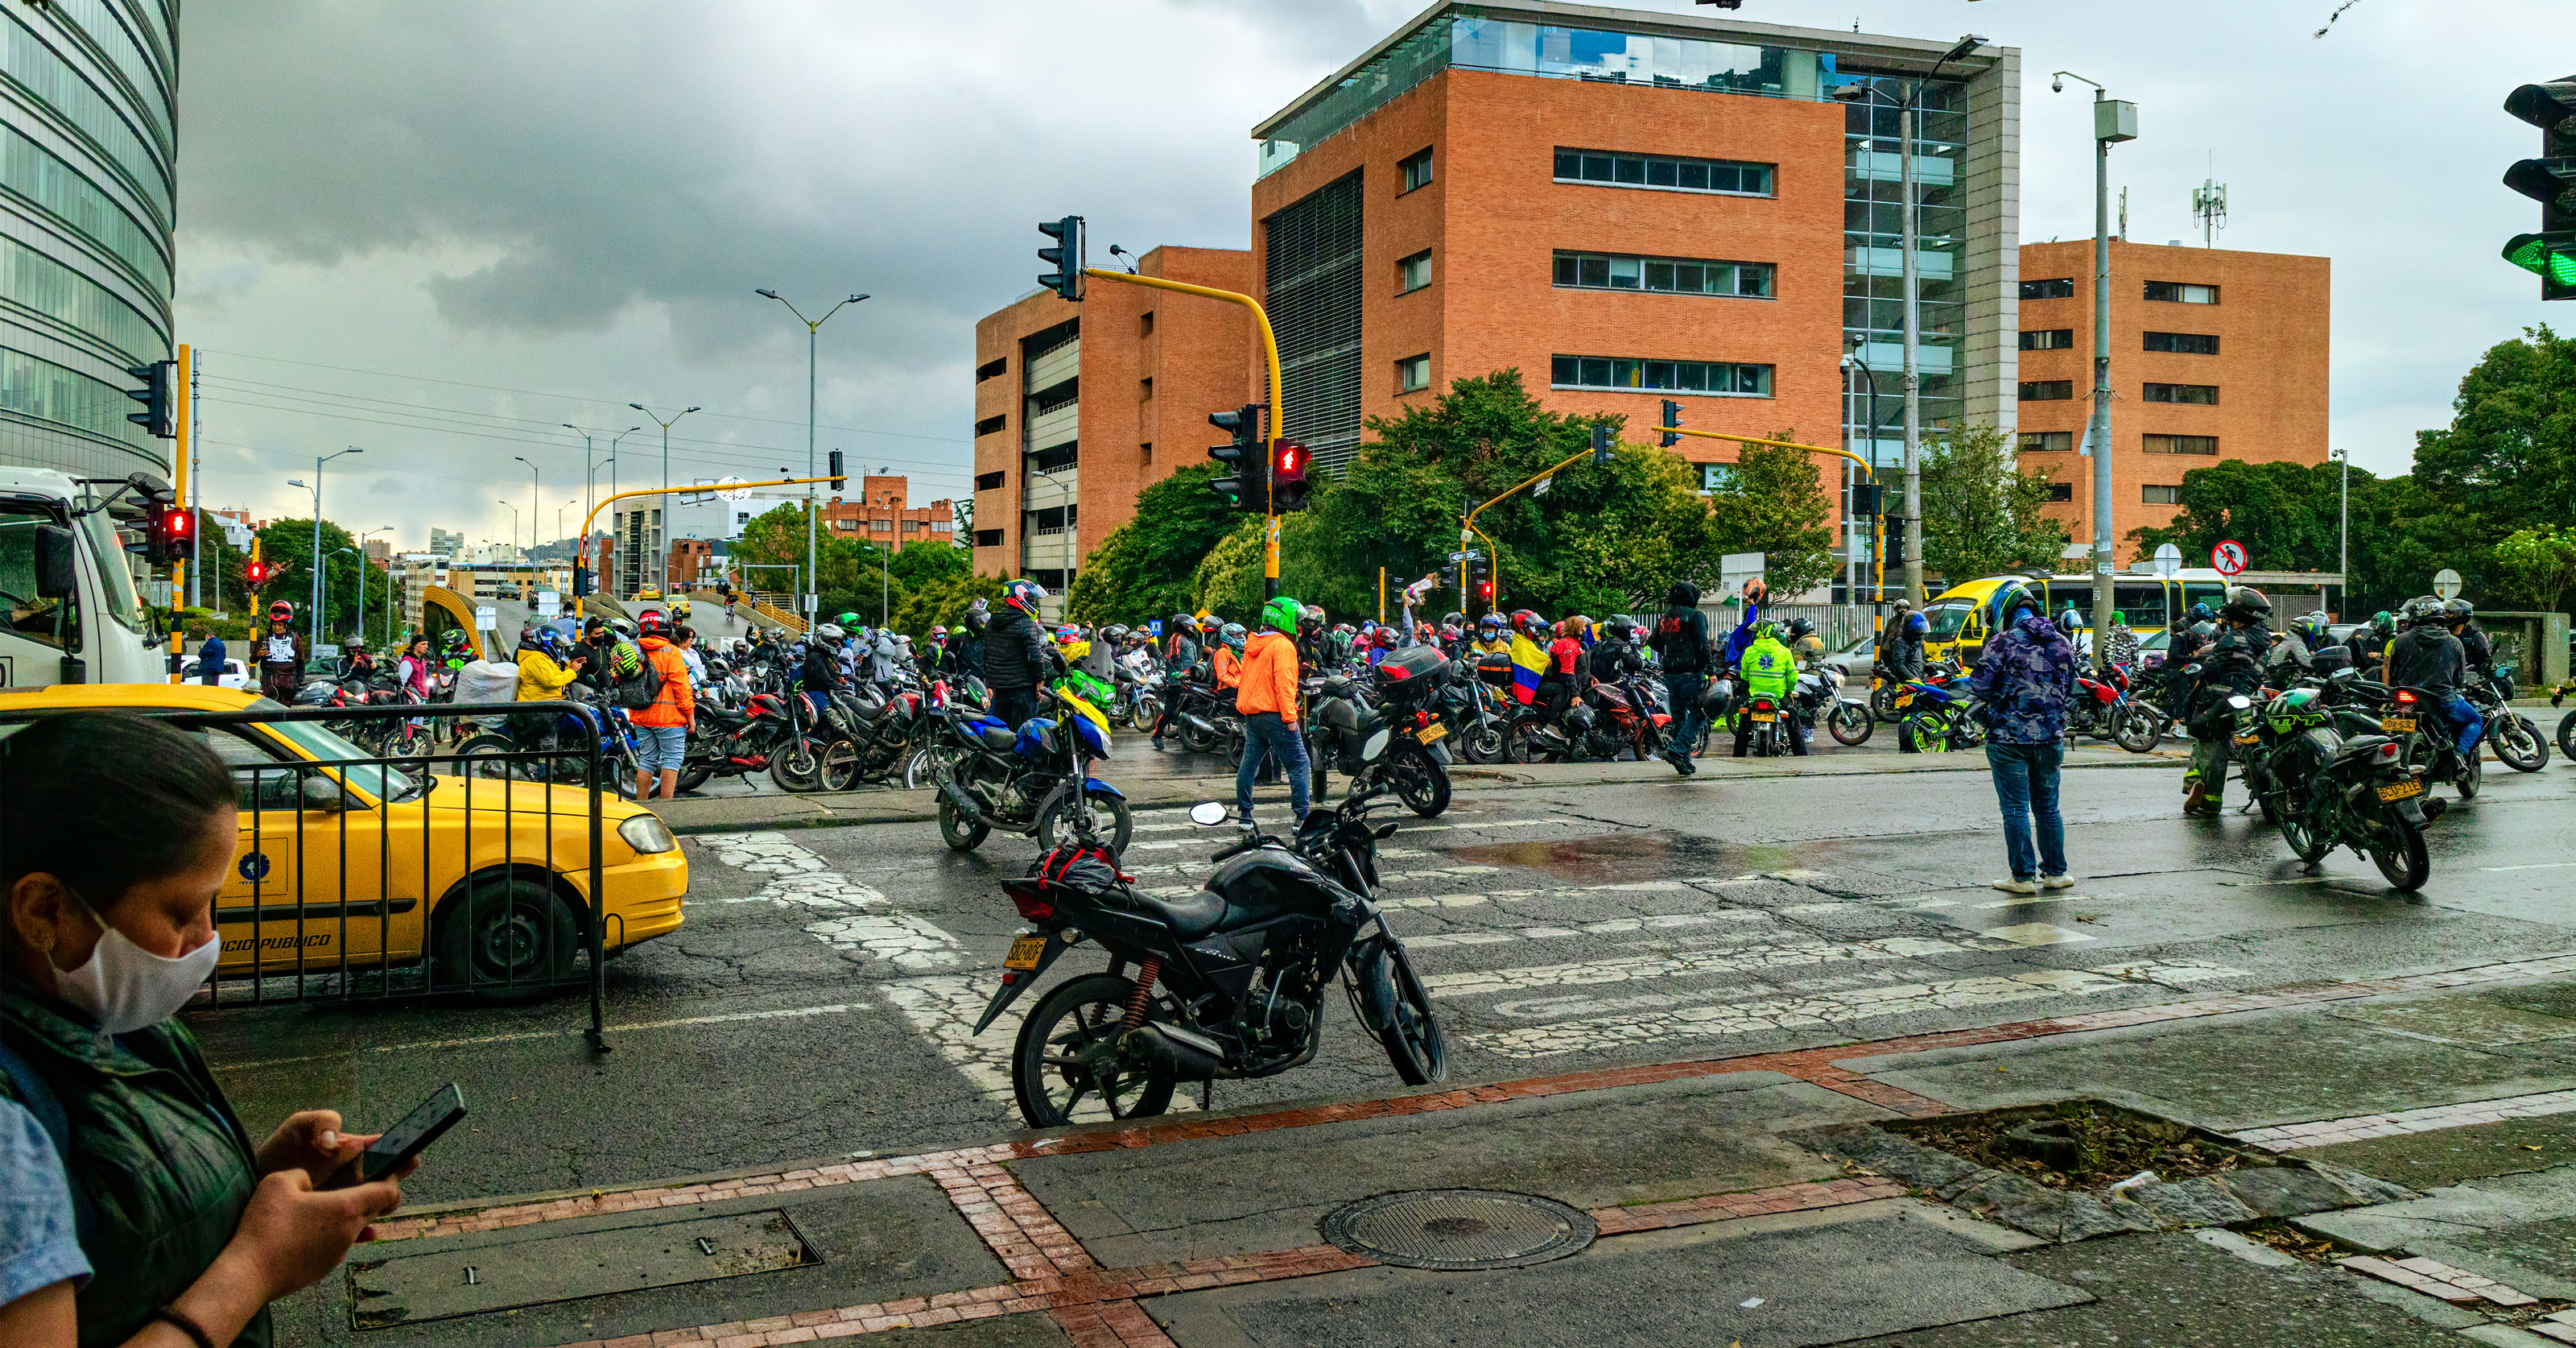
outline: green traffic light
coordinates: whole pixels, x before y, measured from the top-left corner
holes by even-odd
[[[2515,237],[2502,251],[2503,259],[2559,285],[2576,286],[2576,240],[2555,239],[2535,233]]]

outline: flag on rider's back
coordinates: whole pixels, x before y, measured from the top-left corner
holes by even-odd
[[[1511,650],[1514,696],[1522,705],[1533,702],[1541,678],[1548,664],[1546,651],[1524,634],[1515,634]]]

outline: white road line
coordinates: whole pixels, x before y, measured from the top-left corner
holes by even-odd
[[[1537,940],[1693,928],[1728,922],[1759,921],[1769,916],[1759,910],[1725,909],[1686,913],[1612,919],[1567,926],[1532,926],[1509,931],[1481,931],[1405,936],[1405,945],[1414,949],[1506,943],[1521,940]]]
[[[1689,952],[1661,952],[1556,965],[1463,972],[1425,977],[1425,988],[1437,997],[1455,998],[1546,987],[1591,986],[1701,974],[1777,968],[1830,962],[1898,959],[1962,951],[1970,948],[1942,940],[1909,937],[1845,943],[1799,940],[1760,945],[1748,944]]]
[[[2013,975],[1894,985],[1726,1003],[1716,1001],[1733,989],[1707,989],[1589,1001],[1590,1007],[1611,1011],[1654,1011],[1647,1015],[1604,1015],[1547,1025],[1461,1036],[1471,1046],[1508,1057],[1538,1058],[1580,1051],[1631,1047],[1674,1039],[1710,1037],[1852,1022],[1929,1011],[1952,1012],[2028,999],[2095,994],[2138,985],[2134,980],[2092,971],[2039,970]],[[2147,962],[2122,967],[2125,972],[2165,981]],[[1560,1010],[1580,1009],[1589,999],[1555,998]]]
[[[1007,1110],[1017,1107],[1011,1079],[1011,1060],[1025,1016],[1045,995],[1032,988],[980,1035],[971,1032],[998,986],[989,976],[939,975],[894,981],[883,986],[888,1000],[974,1088]],[[1171,1102],[1174,1113],[1196,1109],[1196,1102],[1185,1097],[1191,1087],[1185,1084]],[[1077,1121],[1102,1121],[1108,1118],[1104,1110],[1076,1110]]]
[[[821,856],[788,839],[784,833],[772,831],[701,836],[723,864],[776,877],[758,893],[738,902],[765,901],[814,909],[833,914],[802,929],[837,951],[866,954],[910,973],[959,967],[964,955],[956,939],[922,917],[900,912],[876,912],[889,904],[885,893],[832,871]]]
[[[571,1028],[361,1047],[338,1052],[220,1065],[224,1071],[238,1071],[326,1060],[354,1053],[386,1054],[441,1050],[543,1039],[571,1037],[587,1033],[586,1028]],[[604,1033],[609,1035],[750,1021],[801,1018],[844,1013],[858,1014],[870,1009],[860,1004],[838,1003],[828,1005],[761,1011],[728,1013],[606,1026]]]
[[[2482,872],[2505,872],[2544,869],[2566,868],[2572,866],[2576,866],[2576,862],[2563,862],[2559,863],[2542,863],[2518,865],[2479,867]]]

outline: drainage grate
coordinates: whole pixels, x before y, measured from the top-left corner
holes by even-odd
[[[1598,1227],[1586,1213],[1550,1199],[1515,1193],[1472,1190],[1430,1190],[1383,1194],[1348,1204],[1330,1213],[1322,1223],[1322,1236],[1341,1249],[1396,1266],[1447,1271],[1498,1269],[1541,1263],[1580,1251],[1595,1240]]]

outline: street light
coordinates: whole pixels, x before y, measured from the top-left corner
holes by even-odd
[[[809,331],[809,461],[805,476],[810,479],[817,476],[815,451],[816,391],[816,336],[820,326],[842,307],[869,299],[867,293],[854,293],[817,319],[807,319],[795,305],[771,289],[759,288],[755,294],[781,302]],[[807,582],[811,590],[803,601],[809,628],[818,614],[819,572],[815,570],[817,559],[817,507],[812,483],[807,482],[808,543]]]
[[[501,500],[496,503],[502,504],[511,511],[513,518],[513,526],[509,542],[504,550],[516,550],[516,531],[519,521],[519,512],[514,504],[506,500]]]
[[[538,506],[538,499],[541,486],[541,474],[538,466],[524,456],[514,455],[514,459],[530,467],[532,474],[531,502],[528,520],[531,533],[529,559],[532,565],[537,545],[536,533],[541,519]]]
[[[358,594],[358,637],[363,645],[366,638],[365,586],[364,572],[367,565],[367,558],[364,549],[368,536],[376,532],[391,532],[396,526],[379,526],[360,532],[358,536],[359,577]],[[389,586],[391,579],[389,570]]]
[[[595,476],[596,470],[591,459],[596,437],[610,434],[604,431],[594,432],[569,423],[558,423],[583,438],[585,446],[585,505],[595,507],[597,499]],[[642,428],[631,427],[614,435],[611,439],[611,458],[597,466],[606,466],[613,461],[617,439]],[[616,491],[612,477],[612,495]]]
[[[659,504],[663,526],[660,538],[660,590],[667,596],[670,591],[669,554],[668,550],[671,502],[667,496],[670,487],[668,433],[670,426],[682,417],[702,409],[697,406],[687,407],[666,420],[640,403],[630,403],[630,407],[641,412],[662,429],[662,486],[665,493]]]
[[[364,453],[363,448],[352,446],[332,454],[316,457],[316,475],[312,484],[314,517],[312,552],[313,573],[312,584],[312,612],[309,625],[308,648],[318,648],[321,636],[320,628],[325,595],[323,557],[321,551],[322,499],[321,490],[323,466],[330,460],[348,454]],[[292,481],[289,485],[304,485]]]
[[[2330,451],[2330,458],[2341,466],[2339,490],[2339,559],[2338,570],[2342,577],[2337,615],[2341,620],[2350,621],[2350,615],[2346,608],[2349,604],[2350,590],[2348,547],[2348,509],[2349,449],[2335,449]]]
[[[1903,386],[1905,398],[1905,424],[1903,453],[1905,572],[1907,598],[1919,606],[1924,602],[1920,480],[1920,443],[1921,435],[1919,345],[1921,323],[1918,248],[1918,192],[1915,145],[1915,121],[1924,85],[1939,75],[1942,68],[1984,46],[1985,39],[1973,34],[1965,36],[1937,60],[1925,76],[1905,82],[1903,98],[1891,100],[1899,110],[1901,247],[1903,299]],[[1874,82],[1861,79],[1835,87],[1830,96],[1847,103],[1883,96]]]
[[[2052,74],[2052,92],[2061,92],[2068,77],[2094,87],[2094,137],[2096,145],[2096,200],[2093,412],[2088,433],[2094,458],[2093,631],[2107,632],[2113,602],[2114,490],[2110,435],[2110,298],[2108,152],[2113,144],[2137,138],[2135,103],[2107,99],[2105,88],[2088,78],[2063,70]],[[2092,656],[2097,672],[2107,669],[2108,643],[2096,640]]]

